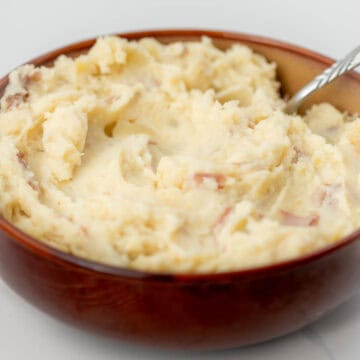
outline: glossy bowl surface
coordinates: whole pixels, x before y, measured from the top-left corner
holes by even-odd
[[[216,274],[157,274],[112,267],[81,259],[54,249],[25,234],[0,217],[0,274],[5,282],[30,303],[57,318],[82,328],[123,339],[159,346],[176,347],[184,349],[219,349],[251,344],[267,340],[296,330],[315,320],[347,299],[358,289],[360,281],[360,229],[332,246],[294,260],[254,269]],[[247,45],[278,64],[278,74],[284,94],[292,94],[317,74],[332,63],[331,59],[306,49],[267,38],[243,34],[204,30],[153,30],[118,35],[131,39],[138,39],[149,35],[167,43],[177,40],[187,41],[198,39],[203,35],[210,36],[218,47],[225,48],[236,42]],[[320,101],[328,101],[340,109],[360,113],[360,74],[350,73],[310,97],[301,110]],[[60,53],[75,56],[89,49],[96,40],[92,39],[67,46],[39,57],[29,62],[38,65],[50,64]],[[8,81],[6,77],[0,80],[0,96]]]

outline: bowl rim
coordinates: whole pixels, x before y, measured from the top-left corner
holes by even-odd
[[[214,273],[160,272],[139,270],[105,264],[76,256],[53,247],[25,233],[0,216],[0,230],[9,236],[10,240],[15,242],[24,248],[50,261],[77,268],[77,270],[90,271],[108,276],[135,279],[148,279],[161,282],[165,281],[196,282],[202,281],[229,280],[234,277],[239,278],[261,277],[270,273],[288,271],[300,266],[332,255],[337,251],[346,247],[360,238],[360,228],[351,233],[335,243],[296,258],[271,264],[242,269]],[[132,41],[146,37],[182,37],[186,38],[207,36],[213,39],[240,42],[245,41],[250,44],[258,44],[275,48],[307,58],[326,66],[330,66],[334,61],[330,58],[309,49],[267,37],[239,32],[232,32],[220,30],[198,29],[151,29],[146,30],[107,34],[124,37]],[[99,36],[76,42],[50,51],[25,63],[38,66],[55,59],[59,55],[77,51],[85,50],[91,47]],[[8,82],[9,73],[0,79],[0,91],[4,89]],[[351,72],[345,75],[360,83],[360,73]]]

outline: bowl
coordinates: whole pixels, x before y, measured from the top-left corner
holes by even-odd
[[[257,343],[292,332],[316,320],[347,299],[358,289],[360,281],[360,229],[331,246],[296,259],[268,266],[246,270],[213,274],[157,274],[108,266],[78,258],[55,249],[25,234],[0,217],[0,273],[3,279],[10,287],[36,307],[61,320],[84,329],[127,340],[158,346],[175,347],[185,349],[217,349],[235,347]],[[245,34],[203,30],[154,30],[119,34],[127,39],[139,39],[150,35],[165,43],[181,40],[186,41],[198,39],[203,35],[210,37],[218,47],[225,48],[235,43],[245,44],[278,64],[278,76],[282,83],[282,93],[290,95],[332,63],[330,59],[309,50],[274,40]],[[342,110],[360,113],[360,74],[349,73],[309,98],[300,110],[303,111],[312,104],[321,101],[327,101]],[[36,65],[50,64],[60,53],[75,56],[86,51],[96,41],[92,39],[64,47],[41,56],[30,62]],[[0,82],[0,94],[2,94],[8,80],[5,76]]]

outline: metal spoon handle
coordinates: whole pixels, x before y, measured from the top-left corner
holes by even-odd
[[[334,80],[345,73],[355,68],[360,65],[360,46],[358,46],[341,60],[336,62],[322,73],[317,76],[310,82],[298,91],[288,102],[285,109],[285,112],[290,113],[296,112],[298,108],[305,98],[310,94]]]

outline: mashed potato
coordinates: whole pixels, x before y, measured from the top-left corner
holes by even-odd
[[[244,46],[235,45],[226,51],[218,50],[207,37],[200,42],[161,44],[152,38],[134,42],[114,37],[100,38],[88,53],[75,59],[60,55],[52,67],[22,66],[13,72],[1,102],[0,125],[0,212],[3,217],[30,235],[50,245],[77,256],[112,265],[151,271],[180,272],[216,272],[254,267],[294,258],[336,242],[359,226],[360,119],[343,114],[327,103],[315,106],[303,117],[285,115],[276,77],[276,66]]]

